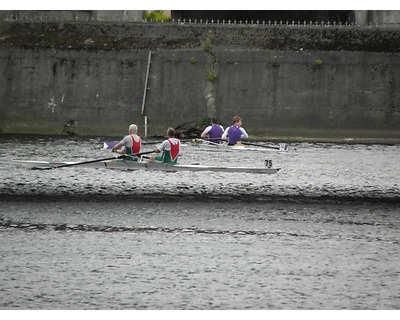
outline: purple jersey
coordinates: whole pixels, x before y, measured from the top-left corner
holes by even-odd
[[[208,132],[209,136],[212,141],[216,143],[220,143],[221,140],[220,139],[224,131],[222,127],[221,126],[217,124],[213,124]]]
[[[241,140],[241,137],[243,133],[240,128],[240,127],[236,125],[232,125],[229,129],[228,131],[229,145],[233,145],[237,143],[237,142]]]

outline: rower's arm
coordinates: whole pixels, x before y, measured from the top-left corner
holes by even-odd
[[[229,127],[227,127],[224,132],[221,138],[222,139],[226,139],[228,133]]]
[[[241,128],[242,134],[241,138],[246,139],[248,138],[248,135],[244,128]]]
[[[113,147],[111,151],[114,152],[119,149],[122,145],[120,141],[119,143],[118,143]]]
[[[205,128],[201,134],[200,137],[204,139],[208,133],[211,129],[211,126],[209,126]]]

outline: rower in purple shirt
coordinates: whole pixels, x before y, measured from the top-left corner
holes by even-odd
[[[236,117],[233,117],[233,123],[230,127],[226,128],[222,136],[222,139],[226,139],[228,136],[228,145],[234,145],[241,141],[242,138],[247,140],[248,136],[248,135],[244,128],[240,127],[242,126],[242,118],[238,116],[234,116]]]
[[[218,119],[214,117],[214,118],[211,119],[211,125],[210,125],[204,129],[204,130],[201,134],[201,138],[204,139],[208,134],[209,139],[211,142],[216,143],[220,143],[221,141],[221,137],[224,131],[224,128],[219,124],[218,123]]]

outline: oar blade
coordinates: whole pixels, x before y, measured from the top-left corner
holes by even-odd
[[[284,143],[280,143],[279,146],[279,151],[287,151],[289,150],[288,145]]]
[[[104,142],[103,145],[103,149],[111,149],[119,142],[113,141],[109,141],[111,142]]]
[[[33,166],[35,167],[31,167],[30,170],[48,170],[54,168],[52,167],[37,167]]]

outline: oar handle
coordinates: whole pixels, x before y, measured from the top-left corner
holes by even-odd
[[[147,152],[143,152],[130,155],[125,155],[128,156],[141,156],[142,155],[154,153],[154,151],[145,151]]]
[[[103,149],[113,149],[113,147],[119,142],[115,141],[110,141],[108,142],[103,142]],[[149,145],[162,143],[162,141],[153,141],[155,142],[147,141],[142,141],[141,144],[144,145]]]

